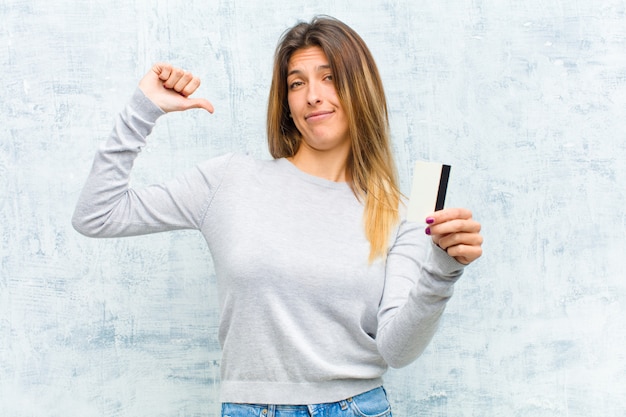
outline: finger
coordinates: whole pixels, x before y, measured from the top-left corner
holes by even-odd
[[[434,224],[427,227],[425,233],[434,236],[441,236],[464,232],[465,233],[479,233],[481,230],[481,224],[473,219],[466,220],[460,219],[453,220],[450,220],[443,223]]]
[[[187,97],[193,94],[199,87],[201,83],[199,78],[193,76],[189,74],[190,78],[183,84],[183,79],[176,84],[175,89],[177,91],[183,96]]]
[[[167,63],[155,63],[157,64],[153,65],[152,70],[158,77],[160,79],[163,81],[167,80],[169,77],[173,68],[171,64]]]
[[[480,234],[474,233],[455,233],[449,235],[443,236],[438,239],[436,243],[443,249],[446,250],[455,246],[461,245],[470,246],[476,246],[480,247],[483,242],[483,238]]]
[[[185,71],[180,68],[173,67],[168,77],[164,81],[163,86],[169,89],[174,89],[175,86],[179,81],[185,74]],[[163,79],[163,77],[160,78]]]
[[[434,212],[426,218],[426,223],[431,224],[437,224],[456,219],[472,219],[472,213],[469,209],[463,208],[449,208]]]
[[[482,256],[482,247],[478,246],[464,245],[457,245],[451,247],[446,250],[449,256],[453,257],[459,262],[465,265],[467,265]]]
[[[175,91],[182,94],[182,92],[188,84],[192,81],[193,77],[192,73],[186,72],[184,71],[182,75],[174,85],[172,88]]]

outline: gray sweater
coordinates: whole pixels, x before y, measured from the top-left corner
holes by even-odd
[[[134,161],[162,111],[138,90],[117,119],[112,134],[97,152],[91,172],[77,204],[72,222],[76,230],[85,235],[95,237],[119,237],[182,229],[197,229],[204,235],[214,260],[220,309],[219,339],[223,353],[221,364],[221,401],[228,402],[279,404],[306,404],[332,402],[350,397],[381,385],[381,378],[388,367],[403,367],[420,355],[431,339],[463,266],[433,244],[421,225],[402,220],[392,235],[387,259],[368,263],[369,243],[364,234],[362,206],[346,183],[337,183],[306,174],[284,159],[261,161],[245,156],[232,154],[208,160],[172,181],[139,189],[129,189],[129,177]]]

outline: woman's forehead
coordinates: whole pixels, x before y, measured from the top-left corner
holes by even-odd
[[[288,62],[288,74],[296,70],[311,66],[328,68],[329,66],[327,57],[323,50],[318,46],[312,46],[310,47],[302,48],[293,52]]]

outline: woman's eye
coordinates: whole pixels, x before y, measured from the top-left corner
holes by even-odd
[[[292,89],[296,88],[302,85],[303,83],[300,81],[296,81],[289,84],[289,88]]]
[[[334,78],[332,74],[329,74],[325,76],[324,79],[329,81],[333,81]]]

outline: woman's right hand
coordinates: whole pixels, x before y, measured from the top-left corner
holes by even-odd
[[[188,72],[167,63],[157,63],[152,68],[143,78],[139,83],[139,87],[148,98],[165,112],[181,111],[196,108],[204,109],[213,114],[214,109],[212,105],[208,100],[200,98],[189,98],[197,89],[200,85],[200,79]]]

